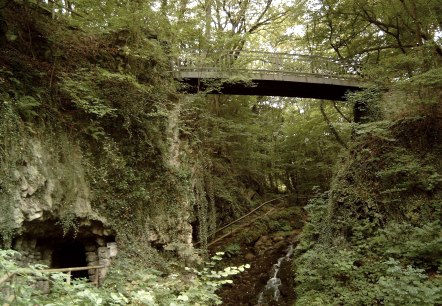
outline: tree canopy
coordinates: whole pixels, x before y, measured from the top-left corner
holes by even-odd
[[[0,2],[0,243],[8,248],[20,232],[14,222],[21,193],[17,175],[33,161],[35,142],[52,150],[46,155],[54,159],[43,173],[59,178],[56,186],[65,191],[54,195],[49,220],[56,220],[64,233],[76,234],[83,224],[90,224],[95,215],[77,216],[75,210],[80,186],[87,185],[87,197],[94,212],[107,219],[125,254],[117,271],[121,272],[127,263],[134,263],[133,267],[146,266],[172,271],[165,258],[177,257],[184,262],[192,262],[197,248],[203,254],[213,233],[224,225],[246,213],[272,194],[288,194],[291,206],[305,206],[309,215],[297,250],[296,277],[300,305],[343,304],[410,304],[435,305],[441,303],[440,276],[440,205],[442,190],[440,131],[442,83],[442,0],[436,0],[255,0],[4,0]],[[183,86],[172,74],[176,60],[190,49],[204,55],[201,61],[208,66],[219,61],[220,50],[229,55],[229,64],[239,68],[251,64],[240,52],[256,50],[329,58],[348,74],[363,81],[367,88],[347,96],[345,102],[279,97],[214,95],[203,89],[193,96],[180,91]],[[188,302],[218,301],[206,274],[191,270],[204,281],[183,289],[192,299]],[[173,286],[160,292],[170,301],[185,299],[178,284],[169,279],[164,283]],[[353,122],[355,104],[368,108],[364,124]],[[247,76],[239,75],[228,82],[250,82]],[[300,61],[288,63],[293,67],[309,65]],[[42,183],[43,188],[53,188],[49,183]],[[145,290],[141,298],[152,297]],[[35,198],[48,199],[37,192]],[[2,261],[12,255],[4,252]]]

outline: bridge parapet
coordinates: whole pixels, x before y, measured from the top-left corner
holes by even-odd
[[[284,75],[296,75],[317,76],[342,79],[353,79],[358,77],[355,67],[337,59],[300,54],[267,52],[242,50],[243,51],[221,50],[206,50],[184,49],[174,64],[174,70],[178,71],[219,72],[225,74],[232,75],[236,74],[244,76],[260,73]]]

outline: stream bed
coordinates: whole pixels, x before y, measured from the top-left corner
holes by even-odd
[[[288,262],[290,264],[292,258],[293,252],[293,245],[290,245],[285,256],[279,258],[276,264],[273,265],[271,273],[271,278],[267,282],[265,286],[263,291],[259,294],[257,306],[263,306],[271,304],[280,302],[281,298],[281,293],[280,288],[283,284],[280,276],[280,272],[282,268],[284,263]]]
[[[286,243],[277,245],[279,247],[269,249],[262,254],[258,254],[252,259],[246,255],[248,250],[244,250],[244,252],[229,262],[229,265],[238,265],[250,262],[251,268],[233,278],[234,283],[223,287],[218,293],[221,297],[223,301],[223,305],[240,306],[289,306],[293,305],[295,300],[294,285],[294,278],[292,261],[293,253],[293,241],[285,241]]]

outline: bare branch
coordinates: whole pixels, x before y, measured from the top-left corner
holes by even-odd
[[[329,128],[330,132],[334,135],[338,143],[345,148],[348,149],[348,147],[347,145],[340,136],[338,132],[336,130],[328,117],[325,112],[324,103],[321,99],[320,107],[320,111],[326,123]]]
[[[333,101],[333,105],[336,111],[340,114],[343,119],[350,123],[351,123],[351,119],[350,119],[342,113],[342,111],[337,107],[336,102],[337,101]]]

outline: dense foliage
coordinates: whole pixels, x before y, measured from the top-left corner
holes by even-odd
[[[327,302],[349,304],[373,305],[379,303],[399,305],[434,305],[440,303],[442,296],[440,271],[442,246],[440,237],[442,213],[440,207],[441,195],[440,162],[434,152],[439,152],[439,145],[416,149],[409,146],[409,128],[416,131],[421,124],[428,125],[428,121],[422,119],[404,120],[390,124],[384,122],[367,124],[357,130],[359,136],[353,145],[350,157],[340,163],[330,192],[312,199],[307,207],[311,219],[304,229],[302,243],[297,247],[300,257],[296,262],[297,291],[300,305],[321,304]],[[429,139],[439,139],[439,133],[437,129],[430,132]],[[420,138],[418,142],[422,144],[427,140]],[[395,137],[391,134],[392,130],[398,132]]]
[[[290,193],[298,203],[315,194],[306,209],[309,215],[295,264],[298,300],[300,305],[347,304],[435,305],[441,303],[441,220],[442,170],[441,166],[442,28],[441,0],[396,0],[387,2],[350,0],[273,1],[211,0],[200,1],[130,0],[90,1],[0,0],[0,244],[8,248],[20,231],[13,222],[16,205],[17,173],[24,168],[36,142],[50,150],[53,163],[46,165],[57,179],[54,209],[57,214],[56,226],[61,226],[65,235],[78,233],[79,218],[73,209],[81,184],[88,186],[93,211],[107,219],[122,252],[106,288],[100,292],[80,282],[71,289],[54,290],[55,296],[43,297],[61,302],[70,294],[84,299],[85,291],[101,303],[155,303],[216,303],[215,287],[207,280],[208,270],[192,270],[193,282],[182,288],[178,281],[186,272],[179,270],[179,277],[174,277],[175,256],[188,263],[198,261],[212,233],[218,228],[252,209],[256,203],[273,193]],[[370,87],[349,97],[345,103],[282,98],[209,95],[202,91],[195,95],[180,95],[181,84],[174,81],[171,72],[178,56],[188,48],[204,53],[207,63],[216,62],[217,49],[239,51],[253,48],[331,57],[346,63],[347,72],[365,78]],[[351,118],[354,103],[366,108],[363,125],[356,125]],[[25,298],[35,294],[26,279],[18,285]],[[1,263],[19,272],[7,252]],[[129,267],[134,272],[133,279],[121,273]],[[243,64],[239,55],[231,58],[239,68]],[[150,290],[158,281],[159,290]],[[54,281],[55,289],[64,284]]]
[[[158,270],[146,268],[142,269],[125,266],[117,265],[105,283],[99,288],[83,279],[74,279],[69,284],[65,281],[69,277],[66,273],[44,271],[46,267],[39,265],[32,265],[28,267],[19,267],[14,260],[21,255],[13,250],[0,250],[0,271],[2,275],[0,282],[1,295],[0,302],[12,305],[30,305],[28,304],[61,306],[66,304],[71,305],[149,305],[153,306],[168,305],[217,305],[222,304],[215,291],[224,284],[232,283],[229,277],[245,271],[250,265],[244,265],[237,267],[227,267],[223,269],[217,269],[216,265],[222,258],[223,253],[218,253],[209,260],[201,270],[186,267],[183,271],[165,276]]]
[[[147,285],[164,280],[164,287],[173,287],[177,284],[166,276],[176,270],[172,266],[176,256],[189,263],[200,261],[189,240],[189,234],[203,251],[211,232],[247,211],[268,192],[294,191],[299,197],[308,195],[313,184],[321,184],[325,189],[331,174],[331,161],[336,157],[337,147],[317,103],[257,97],[208,96],[203,93],[192,96],[181,96],[169,72],[179,47],[207,47],[209,43],[240,49],[249,44],[251,34],[260,37],[273,26],[295,17],[295,6],[275,5],[268,1],[238,7],[234,1],[224,5],[212,1],[212,11],[220,10],[217,26],[212,28],[196,21],[191,4],[183,1],[181,9],[177,11],[174,3],[149,1],[109,1],[102,5],[92,1],[15,1],[0,2],[0,80],[1,84],[0,159],[0,231],[2,247],[9,247],[22,230],[14,222],[17,181],[17,173],[26,167],[36,143],[51,150],[51,159],[47,167],[57,179],[54,199],[55,227],[61,227],[65,235],[80,235],[79,223],[96,215],[78,216],[74,209],[85,176],[93,212],[106,218],[117,238],[121,254],[118,262],[113,264],[115,279],[122,284],[141,281],[119,274],[119,265],[133,269],[145,282],[152,274],[138,271],[147,267],[162,270]],[[189,289],[217,301],[210,283],[199,282]],[[177,288],[166,294],[160,290],[153,292],[161,302],[171,301],[187,288]],[[334,112],[332,102],[321,107],[332,121],[342,123],[342,118]],[[20,291],[24,300],[35,293],[24,277]],[[68,290],[60,281],[61,290],[46,298],[63,302]],[[101,301],[112,301],[111,293],[89,290]],[[71,293],[76,296],[87,289],[80,283]],[[348,127],[336,126],[347,140]],[[196,12],[205,16],[207,7],[198,6]],[[202,300],[189,297],[189,303]],[[312,179],[301,179],[307,172]],[[207,15],[207,21],[215,15]]]
[[[295,261],[297,302],[301,305],[380,305],[439,305],[442,301],[442,286],[441,269],[442,241],[440,236],[442,215],[441,207],[442,185],[440,151],[441,132],[440,122],[441,114],[439,73],[441,61],[440,42],[439,1],[392,1],[388,3],[355,1],[324,1],[312,8],[309,15],[314,25],[309,31],[309,43],[325,48],[343,58],[364,62],[362,70],[376,85],[350,98],[365,103],[370,109],[371,122],[355,127],[349,150],[336,165],[330,191],[314,197],[306,208],[311,218],[304,228],[301,242],[297,249],[299,258]]]

